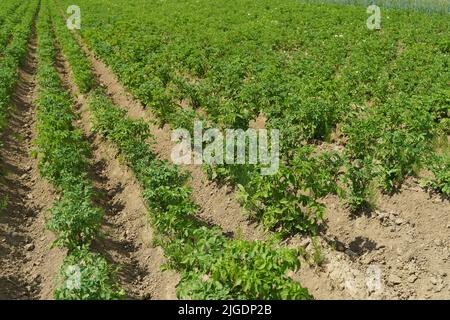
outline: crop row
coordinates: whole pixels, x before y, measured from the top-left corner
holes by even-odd
[[[239,186],[244,207],[254,217],[259,218],[268,229],[284,233],[315,232],[324,212],[320,197],[331,192],[338,193],[352,210],[358,210],[368,205],[375,188],[387,193],[397,190],[408,175],[419,175],[421,169],[430,169],[435,177],[429,185],[444,193],[449,186],[447,165],[438,165],[447,159],[432,146],[448,130],[449,108],[448,39],[444,35],[449,26],[445,16],[383,10],[383,29],[380,33],[368,30],[365,24],[368,15],[362,8],[306,5],[289,1],[229,1],[212,4],[205,1],[167,2],[160,4],[138,1],[124,8],[118,3],[109,6],[105,1],[80,1],[85,11],[82,33],[90,48],[110,66],[133,94],[156,113],[162,123],[169,122],[173,127],[193,128],[193,121],[199,117],[220,128],[248,128],[249,122],[264,113],[267,128],[280,129],[282,138],[282,167],[274,177],[259,177],[258,168],[250,166],[230,166],[209,168],[212,177],[224,179]],[[308,157],[303,146],[309,143],[314,151],[326,142],[340,146],[339,150],[316,157],[314,152]],[[310,179],[301,173],[305,166],[316,168],[317,176]],[[322,19],[316,19],[319,11]]]
[[[320,3],[341,5],[345,5],[360,6],[367,7],[374,4],[374,3],[382,8],[391,9],[411,10],[415,11],[431,13],[440,13],[447,14],[450,10],[450,2],[447,0],[380,0],[376,2],[376,3],[370,0],[300,0],[307,3]]]
[[[142,102],[151,107],[163,122],[168,121],[175,127],[192,128],[196,107],[200,106],[208,113],[208,120],[226,127],[246,129],[250,120],[256,116],[262,106],[270,106],[274,103],[281,103],[278,99],[273,101],[265,99],[264,94],[280,93],[287,88],[276,86],[287,82],[282,79],[274,79],[279,75],[278,70],[283,64],[282,60],[290,49],[297,46],[295,36],[290,34],[288,39],[279,39],[280,49],[273,54],[266,55],[264,49],[270,51],[270,38],[263,38],[264,43],[254,43],[256,38],[251,38],[248,44],[240,39],[232,39],[241,43],[239,51],[228,53],[229,40],[224,37],[216,39],[218,43],[209,61],[197,59],[195,55],[202,52],[186,46],[193,40],[161,43],[154,34],[148,40],[143,32],[134,32],[139,38],[129,42],[143,47],[114,48],[109,44],[115,42],[115,37],[88,29],[87,41],[93,48],[118,74],[121,79]],[[224,167],[219,171],[215,169],[217,175],[230,175],[250,170],[243,179],[233,177],[236,183],[243,185],[246,177],[254,180],[244,185],[242,199],[249,199],[245,205],[253,216],[261,217],[267,228],[283,232],[304,231],[312,231],[321,220],[324,209],[313,196],[305,195],[297,197],[297,187],[303,186],[307,189],[320,189],[315,185],[308,185],[313,180],[303,179],[303,175],[291,176],[281,182],[279,173],[276,177],[260,178],[256,169],[236,167]],[[315,44],[322,41],[314,38],[314,34],[302,34],[295,33],[310,50],[317,50]],[[295,65],[295,69],[311,75],[320,63],[312,63]],[[253,70],[263,69],[266,64],[270,70],[261,70],[261,73],[244,84],[240,78]],[[193,109],[181,110],[176,102],[185,99]],[[125,19],[116,27],[122,29],[137,28]],[[187,74],[194,80],[201,77],[203,82],[190,84],[183,74]],[[293,170],[288,164],[280,172],[286,173]],[[119,63],[122,58],[131,61],[127,66]],[[168,87],[179,89],[175,92],[165,91]],[[312,115],[317,108],[312,108],[305,116]],[[258,51],[252,54],[241,55],[246,51]],[[195,66],[201,66],[209,69],[197,70]],[[297,22],[303,24],[298,17],[292,16]],[[163,21],[164,27],[173,28]],[[282,126],[286,129],[297,127],[291,126]],[[276,110],[283,109],[279,106],[271,109]],[[191,30],[188,34],[198,34]],[[283,25],[274,27],[282,29]],[[282,40],[292,42],[285,44]],[[156,53],[148,54],[149,50]],[[307,40],[312,40],[311,46]],[[307,66],[311,71],[305,70]]]
[[[27,51],[27,46],[31,31],[32,22],[37,10],[38,0],[34,0],[21,5],[16,14],[12,14],[11,18],[6,18],[7,22],[0,27],[0,39],[4,33],[7,40],[4,44],[4,49],[0,46],[0,61],[0,133],[3,131],[8,112],[11,108],[10,101],[14,87],[17,82],[18,78],[17,70],[20,64],[23,60]]]
[[[37,24],[37,30],[39,42],[37,51],[38,65],[37,135],[36,142],[39,167],[42,176],[49,180],[60,194],[60,200],[56,201],[51,209],[51,216],[45,226],[56,234],[55,246],[67,249],[68,253],[61,269],[59,286],[54,293],[56,299],[109,299],[120,298],[123,294],[115,279],[115,268],[109,265],[101,255],[89,252],[89,248],[93,240],[99,236],[103,214],[102,210],[94,205],[94,193],[92,184],[88,176],[90,150],[88,144],[84,139],[81,131],[73,127],[73,123],[76,117],[72,111],[73,101],[68,93],[63,89],[62,82],[54,65],[56,54],[48,1],[43,0]]]
[[[13,0],[4,0],[0,5],[0,27],[1,27],[10,15],[13,14],[17,7],[17,3]]]
[[[97,88],[90,93],[89,103],[93,118],[95,130],[114,144],[132,169],[143,190],[143,196],[149,211],[149,215],[158,235],[157,243],[163,247],[167,260],[167,266],[181,272],[181,280],[178,286],[177,294],[181,298],[208,299],[311,299],[308,291],[285,275],[288,270],[296,270],[299,266],[298,251],[288,249],[274,249],[272,245],[257,241],[230,240],[216,227],[210,227],[196,219],[197,205],[191,200],[191,192],[186,185],[187,176],[165,161],[159,160],[152,152],[146,141],[151,137],[148,124],[141,120],[133,120],[127,117],[127,112],[114,105],[103,91]],[[73,72],[80,72],[87,75],[92,72],[89,63],[70,32],[62,26],[57,27],[63,48]],[[74,78],[78,86],[82,88],[88,87],[92,77]],[[63,23],[56,18],[55,25]]]
[[[18,6],[17,10],[10,13],[5,17],[3,24],[0,29],[0,56],[2,56],[3,52],[9,43],[10,39],[12,39],[14,34],[13,31],[14,27],[23,19],[24,12],[25,13],[30,5],[32,6],[32,3],[28,2],[24,2]]]
[[[296,270],[299,266],[298,251],[288,249],[274,249],[269,245],[258,241],[228,240],[218,228],[211,228],[194,219],[198,208],[192,201],[190,191],[186,186],[186,176],[180,173],[177,169],[153,155],[145,141],[149,136],[147,123],[139,121],[133,121],[126,117],[126,112],[114,107],[104,94],[96,93],[91,98],[91,106],[94,116],[96,130],[115,144],[124,156],[144,189],[143,196],[149,209],[151,219],[159,235],[158,244],[163,247],[168,261],[168,266],[180,272],[182,277],[177,290],[179,298],[208,299],[307,299],[311,298],[307,291],[286,276],[287,270]]]

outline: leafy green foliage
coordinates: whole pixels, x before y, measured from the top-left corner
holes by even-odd
[[[415,104],[406,104],[410,101],[406,100],[400,101],[393,101],[376,109],[370,110],[360,118],[355,120],[344,129],[348,137],[348,142],[346,146],[346,153],[348,158],[346,175],[345,176],[350,192],[348,203],[354,210],[362,205],[367,197],[368,191],[371,182],[374,178],[377,184],[386,192],[391,192],[399,188],[406,175],[414,174],[417,169],[422,166],[428,154],[432,151],[430,143],[433,137],[432,129],[433,120],[431,116],[426,110]]]
[[[416,11],[422,12],[433,13],[439,13],[448,14],[448,1],[444,0],[424,0],[420,1],[412,0],[399,0],[395,1],[389,0],[381,0],[377,1],[377,5],[384,9],[392,8],[396,9]],[[374,3],[370,0],[300,0],[307,3],[328,3],[346,5],[357,6],[361,6],[366,7]]]
[[[104,4],[88,0],[80,0],[80,4],[88,8],[83,16],[82,36],[95,54],[108,64],[127,88],[158,116],[161,124],[169,123],[174,127],[192,128],[193,120],[200,118],[219,128],[248,128],[249,122],[264,113],[267,129],[280,129],[282,138],[282,162],[278,173],[270,177],[260,177],[255,166],[220,166],[207,168],[211,176],[239,186],[242,204],[251,217],[263,223],[266,228],[286,235],[298,232],[315,233],[322,222],[324,209],[319,199],[330,193],[342,194],[352,211],[367,206],[375,187],[389,193],[398,190],[407,176],[418,174],[424,165],[434,171],[436,187],[445,190],[447,173],[446,158],[428,164],[428,155],[437,155],[431,144],[436,136],[448,132],[448,82],[448,42],[444,31],[450,28],[447,16],[389,11],[390,19],[384,19],[382,32],[370,32],[363,23],[355,26],[354,20],[366,21],[365,12],[359,8],[302,4],[298,2],[266,0],[214,1],[198,0],[151,2],[141,0],[131,3],[120,0],[105,13]],[[262,252],[255,243],[240,243],[227,240],[218,228],[209,228],[195,219],[196,207],[185,184],[186,176],[167,163],[156,159],[145,142],[150,136],[145,123],[128,119],[125,111],[113,107],[101,91],[93,93],[91,103],[96,130],[116,145],[141,183],[150,213],[168,260],[168,265],[183,273],[178,295],[205,298],[260,297],[259,289],[271,297],[280,297],[289,281],[272,291],[267,291],[264,277],[257,287],[240,286],[255,274],[258,263],[248,252]],[[69,60],[85,59],[62,27],[60,41]],[[86,62],[72,61],[73,72],[88,80],[90,68]],[[247,263],[245,277],[234,274],[240,256]],[[322,152],[320,146],[324,141],[334,143],[339,152]],[[272,269],[278,282],[284,283],[282,262]],[[288,291],[299,293],[289,297],[302,297],[300,287]],[[270,247],[269,258],[280,253]],[[323,19],[316,19],[319,10]],[[318,147],[305,148],[307,143]],[[85,81],[77,80],[81,88]],[[71,3],[65,0],[59,6]],[[237,282],[239,290],[233,291]]]
[[[128,118],[125,111],[115,107],[101,91],[92,93],[90,104],[94,117],[95,130],[111,140],[119,149],[141,183],[144,190],[143,196],[150,211],[153,223],[159,234],[158,243],[164,248],[167,259],[167,266],[180,271],[182,276],[177,292],[180,298],[215,299],[312,299],[308,292],[285,275],[288,270],[294,270],[299,267],[298,255],[297,251],[286,249],[276,249],[264,243],[225,239],[219,228],[209,228],[194,217],[197,207],[191,199],[190,190],[185,186],[186,176],[180,173],[176,167],[158,159],[152,154],[146,142],[149,136],[148,127],[140,121],[134,121]]]
[[[286,235],[298,232],[308,232],[313,234],[317,231],[317,227],[323,220],[324,206],[318,202],[318,198],[322,197],[329,193],[338,193],[338,187],[335,182],[341,162],[339,156],[329,153],[324,153],[317,155],[312,154],[312,148],[302,147],[297,150],[289,165],[283,165],[275,175],[269,176],[253,175],[250,180],[245,186],[239,185],[238,199],[251,217],[262,221],[267,229]]]
[[[345,170],[343,175],[330,175],[329,185],[341,185],[345,191],[341,193],[353,211],[367,205],[376,187],[387,193],[397,190],[408,175],[418,174],[428,153],[435,153],[429,147],[434,135],[448,131],[448,92],[449,74],[442,71],[448,69],[448,42],[443,31],[450,28],[447,16],[388,10],[390,19],[383,19],[383,32],[370,32],[363,23],[355,25],[354,21],[367,21],[366,12],[357,7],[327,6],[288,1],[265,0],[256,2],[247,0],[210,2],[206,1],[167,1],[160,3],[137,1],[127,5],[127,10],[119,10],[122,6],[112,7],[106,14],[102,5],[88,0],[81,0],[81,4],[88,9],[83,18],[82,36],[95,54],[111,67],[125,86],[159,117],[161,124],[169,123],[174,127],[191,128],[194,120],[199,117],[214,127],[247,129],[250,121],[264,113],[267,128],[281,130],[282,163],[285,168],[293,168],[290,159],[306,144],[319,144],[323,141],[331,141],[334,133],[343,128],[337,141]],[[259,212],[252,216],[262,221],[266,216],[269,228],[293,232],[312,232],[320,220],[316,208],[304,210],[318,198],[336,190],[327,187],[311,196],[312,183],[293,181],[288,169],[276,179],[253,177],[257,168],[250,166],[208,167],[211,177],[227,182],[241,185],[249,202],[247,208]],[[286,217],[290,223],[276,223],[277,216]],[[295,192],[275,189],[284,187],[296,187]],[[269,201],[271,194],[284,206]],[[308,196],[293,199],[297,193]],[[301,216],[308,217],[302,226]],[[319,10],[323,19],[316,19]]]
[[[11,9],[7,10],[3,24],[0,28],[0,132],[2,132],[6,122],[7,114],[10,108],[10,101],[14,87],[18,79],[17,72],[17,68],[25,56],[27,49],[27,44],[30,34],[31,26],[38,4],[38,0],[34,0],[22,3],[17,7],[15,11]]]
[[[183,280],[179,288],[179,297],[184,298],[190,297],[194,299],[219,299],[225,297],[229,299],[243,299],[302,300],[313,298],[308,291],[294,283],[285,275],[288,270],[295,270],[300,266],[297,252],[287,249],[274,250],[262,242],[248,242],[240,240],[228,242],[222,253],[210,268],[204,270],[205,274],[191,273],[183,274]]]
[[[92,195],[92,191],[89,187],[75,184],[73,188],[65,191],[62,200],[55,203],[51,210],[52,219],[47,222],[47,228],[56,234],[57,238],[54,244],[57,246],[67,248],[71,250],[82,244],[90,244],[98,235],[103,215],[102,211],[98,208],[94,207],[91,200]]]
[[[71,110],[72,100],[62,87],[61,81],[53,64],[55,56],[54,40],[48,18],[42,10],[38,25],[39,42],[38,53],[38,72],[39,96],[37,101],[38,109],[37,120],[38,118],[36,143],[39,159],[39,167],[41,174],[56,186],[63,195],[63,199],[55,204],[51,211],[52,217],[47,223],[47,227],[56,233],[57,237],[54,244],[72,250],[81,245],[85,244],[89,245],[98,233],[103,213],[93,205],[93,193],[91,183],[87,180],[89,150],[88,145],[84,140],[81,132],[73,127],[75,116]]]
[[[52,16],[57,17],[53,21],[54,31],[63,55],[64,55],[66,59],[70,61],[71,74],[77,86],[81,93],[86,93],[95,86],[95,81],[94,76],[89,63],[78,44],[69,31],[63,20],[59,18],[59,14],[55,6],[51,6],[50,8]]]
[[[99,235],[103,212],[93,204],[94,194],[92,184],[88,177],[88,159],[90,151],[87,143],[84,139],[81,131],[74,128],[73,123],[76,118],[71,109],[73,102],[70,96],[63,88],[60,78],[54,65],[56,55],[55,48],[55,41],[51,23],[49,5],[48,1],[42,1],[37,26],[39,43],[37,52],[38,64],[37,82],[39,87],[37,105],[37,135],[36,142],[40,173],[55,186],[61,197],[50,210],[52,216],[46,223],[46,227],[57,235],[53,245],[68,249],[69,254],[66,258],[61,270],[61,285],[54,293],[56,299],[118,299],[124,295],[115,278],[116,270],[108,264],[104,258],[97,254],[90,253],[88,249],[92,241]],[[74,267],[81,274],[75,287],[67,271],[69,267]]]
[[[429,160],[427,168],[434,174],[434,178],[424,180],[424,184],[429,187],[447,196],[450,196],[450,154],[448,151],[447,153],[433,157]]]
[[[79,248],[70,253],[65,259],[60,274],[59,281],[59,285],[54,294],[55,300],[115,300],[124,298],[124,291],[116,284],[118,283],[116,277],[117,269],[110,266],[104,258],[97,254],[89,252],[87,248]]]

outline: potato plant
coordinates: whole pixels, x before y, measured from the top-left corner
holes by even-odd
[[[343,174],[331,176],[328,184],[340,184],[344,190],[339,193],[353,211],[367,206],[374,188],[389,193],[399,189],[407,176],[419,174],[427,154],[436,152],[428,147],[437,136],[448,130],[448,71],[448,38],[442,30],[449,30],[449,22],[444,15],[415,12],[387,11],[390,19],[384,19],[382,32],[372,32],[365,26],[366,12],[357,7],[319,6],[323,19],[316,19],[317,6],[298,2],[265,0],[261,1],[221,1],[214,5],[206,1],[169,1],[159,5],[140,0],[119,13],[115,7],[108,14],[102,10],[104,3],[82,0],[81,4],[88,8],[81,34],[88,45],[118,76],[120,80],[139,100],[156,114],[161,124],[169,123],[174,127],[191,128],[195,118],[206,120],[211,127],[248,129],[249,121],[256,119],[261,113],[265,115],[267,128],[280,130],[282,138],[282,159],[286,168],[293,168],[289,161],[305,144],[317,148],[324,142],[331,142],[339,146]],[[269,189],[284,206],[249,204],[246,209],[259,208],[251,215],[258,219],[278,215],[293,221],[302,221],[305,212],[298,207],[309,206],[301,198],[311,188],[310,184],[289,183],[299,187],[297,199],[293,199],[292,193],[281,190],[284,185],[277,179],[261,179],[255,176],[257,170],[250,166],[223,168],[208,168],[210,176],[242,187],[250,194],[265,194]],[[292,227],[277,228],[287,233],[309,232],[316,228],[320,218],[311,223],[296,222]],[[183,12],[184,23],[172,23],[180,19],[178,12]],[[290,180],[285,169],[281,180]],[[275,229],[276,219],[268,225]]]
[[[60,199],[56,201],[50,211],[51,215],[45,226],[56,234],[54,245],[67,250],[68,255],[61,269],[62,279],[54,294],[55,299],[115,299],[123,297],[123,292],[118,284],[115,276],[116,268],[109,265],[105,259],[98,254],[90,253],[89,248],[91,244],[100,234],[100,228],[103,216],[102,210],[94,205],[94,195],[92,183],[88,177],[90,150],[80,130],[73,126],[76,117],[72,110],[73,101],[69,94],[65,91],[54,64],[56,56],[56,44],[51,21],[51,13],[49,1],[42,1],[37,24],[37,30],[39,42],[37,53],[38,65],[37,80],[38,84],[37,115],[37,133],[36,144],[40,173],[53,184],[60,195]],[[67,270],[69,266],[78,270],[81,276],[77,285],[68,285]]]

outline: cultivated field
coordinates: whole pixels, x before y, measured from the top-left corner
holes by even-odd
[[[253,0],[27,0],[2,0],[0,10],[0,299],[450,299],[450,50],[450,21],[446,1],[437,1],[435,6],[408,1],[367,11],[364,1],[352,1],[356,6],[330,1]],[[220,135],[238,130],[244,135],[242,164],[233,141],[231,162],[219,162],[230,149],[229,141],[208,145]],[[216,163],[179,161],[174,150],[193,144],[192,159],[209,154]],[[195,138],[182,145],[173,137],[176,129]],[[213,135],[196,145],[198,124]],[[257,132],[257,149],[252,150],[250,133]],[[265,163],[262,149],[269,153]]]

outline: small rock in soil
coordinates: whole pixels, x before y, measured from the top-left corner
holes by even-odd
[[[148,292],[144,294],[143,297],[144,300],[150,300],[152,297],[151,293],[148,293]]]
[[[342,252],[346,251],[345,250],[345,246],[342,242],[336,241],[335,244],[336,250]]]
[[[346,252],[345,253],[352,258],[357,258],[358,256],[358,254],[353,251],[349,249],[348,249],[344,251]]]
[[[310,244],[310,240],[311,239],[307,238],[303,240],[302,240],[300,244],[301,247],[305,247],[309,245]]]
[[[437,285],[438,281],[435,277],[431,277],[430,280],[430,281],[433,285]]]
[[[25,245],[25,247],[24,247],[26,251],[33,251],[35,248],[34,244],[30,243],[30,244]]]
[[[437,239],[435,239],[434,242],[435,245],[438,246],[442,246],[443,244],[443,242],[441,240]]]
[[[408,279],[408,282],[413,283],[419,278],[415,275],[411,275]]]
[[[383,220],[388,217],[388,214],[384,212],[378,212],[377,214],[379,219],[382,220]]]
[[[440,286],[436,286],[434,290],[435,293],[438,293],[442,291],[443,287],[442,285],[438,285]]]
[[[22,236],[18,233],[14,231],[12,231],[11,233],[10,231],[10,236],[13,237],[18,237]]]
[[[400,277],[396,275],[393,274],[388,277],[388,282],[393,283],[391,284],[397,285],[401,283],[402,281]]]

